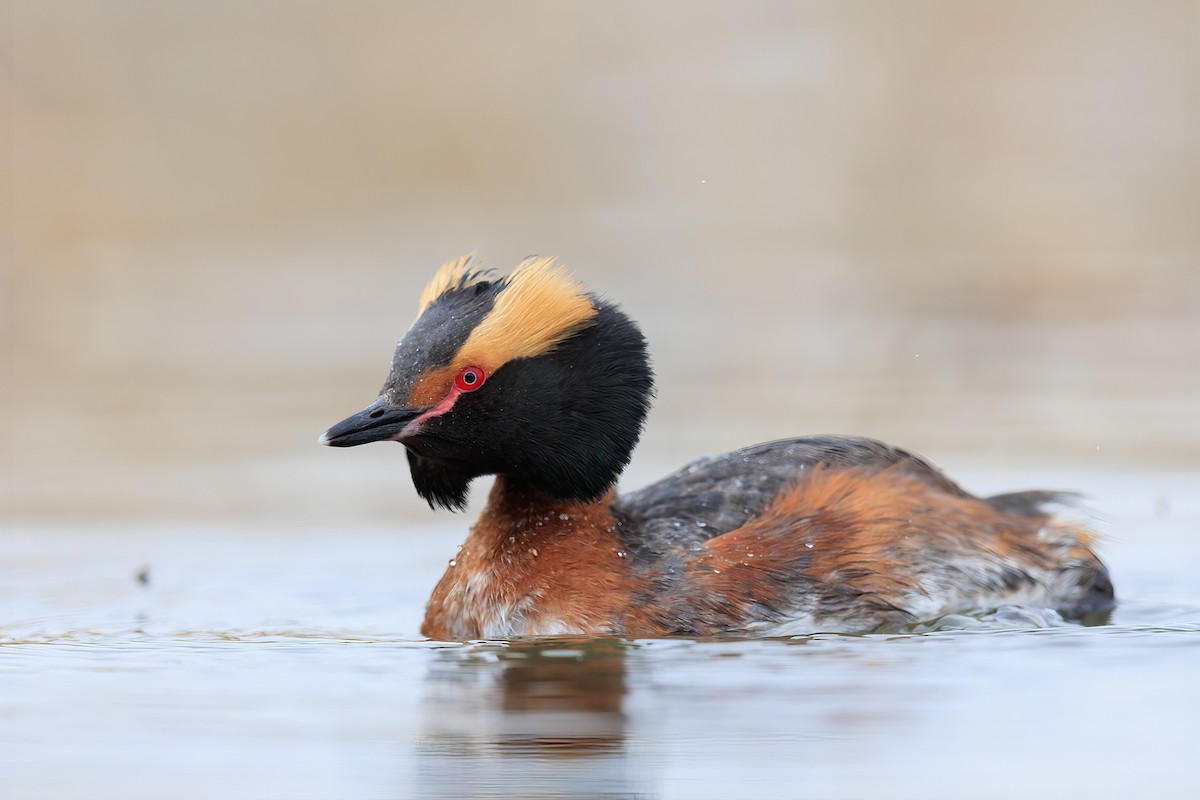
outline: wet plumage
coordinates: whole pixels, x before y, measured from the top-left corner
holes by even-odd
[[[835,436],[807,437],[762,444],[695,463],[641,490],[619,496],[613,489],[636,444],[652,397],[653,381],[645,342],[637,326],[614,305],[587,292],[550,259],[530,259],[506,277],[495,277],[467,257],[444,265],[421,296],[417,319],[399,344],[384,386],[374,404],[330,429],[321,440],[336,447],[395,440],[405,445],[415,488],[431,505],[461,510],[473,478],[496,474],[487,506],[429,599],[422,633],[449,640],[571,634],[641,636],[792,633],[871,630],[1014,603],[1051,607],[1074,619],[1106,610],[1113,604],[1113,588],[1084,527],[1058,520],[1044,509],[1065,496],[1029,491],[980,500],[966,492],[925,461],[901,449],[867,439]]]

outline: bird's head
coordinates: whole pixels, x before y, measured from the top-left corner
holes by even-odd
[[[459,510],[465,506],[469,482],[478,475],[499,474],[519,478],[534,488],[558,499],[589,500],[603,495],[626,466],[640,434],[654,390],[644,338],[634,323],[614,306],[589,293],[551,259],[531,258],[503,278],[480,269],[471,255],[443,264],[420,297],[418,316],[396,348],[386,381],[375,403],[330,428],[318,441],[344,448],[376,441],[398,441],[406,447],[415,489],[431,504]]]

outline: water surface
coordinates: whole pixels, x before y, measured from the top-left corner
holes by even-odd
[[[451,644],[422,641],[417,631],[424,599],[462,533],[457,522],[427,528],[283,531],[266,524],[22,524],[0,533],[0,674],[0,794],[6,797],[349,798],[457,797],[842,798],[1189,796],[1195,744],[1200,738],[1200,545],[1193,534],[1200,518],[1195,475],[1085,476],[1084,489],[1105,499],[1106,548],[1122,602],[1108,625],[1086,628],[1013,615],[989,622],[953,617],[925,633],[855,636],[820,634],[783,640],[486,642]]]

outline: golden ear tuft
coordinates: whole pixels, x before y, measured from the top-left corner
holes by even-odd
[[[447,262],[439,268],[422,293],[419,300],[418,317],[433,303],[443,295],[450,291],[463,289],[488,279],[490,273],[479,266],[476,254],[473,252]]]
[[[534,357],[550,351],[593,320],[597,312],[584,287],[551,258],[530,258],[518,266],[504,281],[504,287],[497,296],[493,308],[471,334],[460,350],[460,357],[473,358],[492,371],[512,359]]]

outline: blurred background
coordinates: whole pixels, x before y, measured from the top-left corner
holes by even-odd
[[[470,250],[503,272],[530,253],[556,255],[593,289],[622,303],[650,338],[659,380],[659,401],[624,485],[639,486],[695,457],[770,438],[825,431],[869,435],[907,446],[954,470],[1179,470],[1200,464],[1200,3],[1189,0],[1122,2],[366,2],[0,0],[0,457],[0,513],[11,518],[259,518],[334,526],[391,517],[433,518],[412,490],[400,448],[387,445],[338,452],[315,446],[318,433],[373,399],[426,280],[441,262]]]

